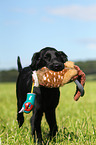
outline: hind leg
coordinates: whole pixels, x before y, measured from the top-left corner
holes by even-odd
[[[20,97],[17,99],[17,119],[19,126],[20,127],[21,127],[24,121],[24,118],[23,113],[18,113],[21,109],[24,102]]]
[[[35,131],[36,131],[38,142],[42,142],[42,138],[41,129],[41,121],[43,113],[42,111],[34,109],[36,110],[33,112],[33,115],[30,120],[31,125],[31,129],[32,133],[31,131],[32,135],[33,137],[34,135],[34,142],[36,140],[35,135]]]
[[[26,99],[26,94],[22,94],[21,96],[21,93],[19,89],[15,90],[17,91],[17,119],[19,126],[20,127],[21,127],[24,121],[24,118],[23,113],[18,113],[21,109],[23,104]]]
[[[24,118],[23,113],[18,113],[22,107],[23,103],[22,100],[20,103],[19,101],[21,100],[17,101],[17,119],[19,126],[20,127],[21,127],[24,121]]]

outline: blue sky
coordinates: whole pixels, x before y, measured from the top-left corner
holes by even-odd
[[[11,0],[4,0],[0,1],[0,70],[4,69],[17,68],[17,56],[20,55],[23,66],[26,66],[30,64],[33,53],[37,52],[41,49],[48,46],[53,47],[64,52],[68,55],[69,60],[75,61],[82,60],[80,61],[92,60],[96,59],[96,0],[47,0]]]

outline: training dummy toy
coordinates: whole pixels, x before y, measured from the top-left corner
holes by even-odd
[[[80,70],[81,69],[77,66],[73,64],[75,63],[71,61],[66,61],[68,62],[64,63],[64,69],[61,71],[56,72],[48,69],[47,67],[44,67],[36,71],[33,71],[33,75],[32,76],[34,84],[34,86],[39,87],[37,86],[41,86],[39,85],[51,88],[54,88],[62,86],[73,81],[76,83],[77,87],[76,93],[74,97],[75,102],[76,101],[80,98],[79,97],[84,95],[84,91],[83,87],[85,83],[86,77],[85,78],[85,73]]]
[[[50,88],[56,88],[62,86],[70,81],[73,76],[77,75],[78,72],[77,71],[74,67],[74,63],[70,61],[66,61],[68,62],[64,63],[64,69],[61,71],[56,72],[48,69],[47,67],[44,67],[37,71],[34,71],[32,77],[34,82],[37,87],[40,85]],[[37,75],[37,80],[36,78]]]
[[[76,83],[77,87],[76,93],[75,94],[74,99],[76,102],[79,98],[79,97],[84,95],[84,89],[83,87],[85,83],[86,78],[85,77],[85,73],[80,70],[81,69],[77,66],[73,64],[75,63],[71,61],[66,61],[68,62],[64,63],[64,69],[61,71],[56,72],[48,69],[47,67],[44,67],[36,71],[33,71],[32,78],[33,83],[32,88],[35,86],[36,87],[42,86],[50,88],[57,88],[62,86],[73,81]],[[21,110],[18,112],[20,113],[22,112],[29,113],[32,109],[34,105],[35,98],[35,94],[33,93],[29,94],[28,92],[27,96],[27,100],[24,103]]]
[[[19,113],[23,112],[28,113],[30,113],[34,106],[35,98],[36,94],[32,93],[27,93],[27,98],[23,105],[21,111],[20,109]]]

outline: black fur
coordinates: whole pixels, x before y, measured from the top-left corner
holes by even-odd
[[[26,94],[29,92],[31,92],[32,82],[32,72],[35,70],[37,70],[45,66],[52,70],[57,71],[59,71],[63,69],[64,68],[64,64],[67,60],[67,55],[64,53],[53,48],[47,47],[36,53],[35,53],[32,58],[32,64],[27,67],[22,69],[22,65],[21,64],[19,56],[18,59],[18,66],[19,76],[18,76],[16,89],[17,95],[17,107],[18,105],[17,114],[17,118],[19,125],[19,127],[21,127],[24,121],[23,113],[19,114],[18,113],[20,109],[21,109],[23,104],[26,99]],[[42,141],[41,127],[41,121],[43,113],[45,113],[45,116],[50,128],[50,137],[55,136],[56,132],[58,129],[56,121],[55,110],[59,102],[59,97],[60,95],[59,88],[48,88],[41,86],[39,87],[34,87],[34,93],[36,94],[35,105],[33,112],[33,115],[30,120],[31,124],[32,134],[33,135],[35,136],[35,132],[36,130],[38,140],[41,141]]]
[[[20,57],[18,56],[17,61],[18,71],[19,73],[22,69],[22,66],[20,61]]]

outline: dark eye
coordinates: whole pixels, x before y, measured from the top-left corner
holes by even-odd
[[[61,61],[61,57],[59,53],[56,52],[55,54],[58,60]]]
[[[50,61],[51,59],[51,55],[50,54],[46,54],[44,57],[44,58],[46,61]]]

